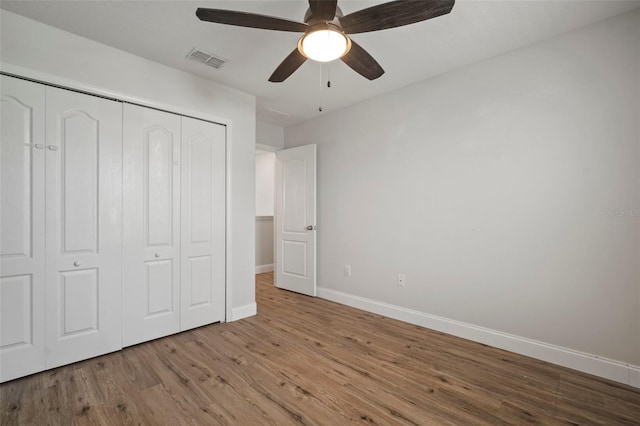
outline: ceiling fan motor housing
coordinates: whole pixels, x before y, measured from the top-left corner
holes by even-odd
[[[312,19],[312,15],[311,8],[307,8],[306,12],[304,16],[304,22],[311,25],[314,23],[310,22]],[[339,6],[336,6],[336,10],[334,18],[332,22],[334,22],[338,20],[344,16],[342,11]],[[323,20],[318,20],[318,22],[323,22]],[[339,20],[337,24],[339,25]]]

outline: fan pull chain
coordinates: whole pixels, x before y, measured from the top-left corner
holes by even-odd
[[[320,79],[320,95],[319,97],[320,99],[318,111],[321,112],[323,111],[322,103],[323,99],[323,82],[322,69],[323,65],[321,62],[319,67],[320,71],[319,75]]]
[[[323,102],[323,65],[324,64],[320,63],[320,104],[318,109],[319,113],[323,111],[322,100]],[[331,68],[330,64],[331,63],[327,64],[327,85],[326,83],[327,88],[331,88]]]

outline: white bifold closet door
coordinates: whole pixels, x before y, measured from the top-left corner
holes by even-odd
[[[121,225],[122,151],[121,105],[116,102],[2,76],[2,136],[0,153],[1,173],[1,221],[0,250],[1,254],[0,307],[0,380],[4,381],[102,354],[121,348]]]
[[[45,199],[44,195],[45,171],[45,86],[8,77],[0,76],[1,95],[0,100],[0,312],[0,378],[2,382],[43,370],[45,366],[45,337],[44,332],[45,316],[45,245],[44,241]]]
[[[123,343],[128,346],[225,319],[225,221],[226,131],[225,126],[132,105],[124,105],[124,200],[123,249],[124,267],[123,302],[124,314]]]
[[[150,340],[180,331],[180,162],[181,116],[147,108],[126,104],[124,110],[124,202],[123,225],[124,243],[123,250],[124,272],[123,295],[123,345],[127,346]]]
[[[51,368],[117,350],[122,347],[121,270],[122,159],[122,105],[118,102],[55,88],[46,87],[46,220],[45,224],[46,256],[46,368]]]
[[[225,126],[199,120],[182,117],[181,216],[181,331],[226,319],[225,318],[225,261],[225,229],[226,211],[225,198],[226,130]]]

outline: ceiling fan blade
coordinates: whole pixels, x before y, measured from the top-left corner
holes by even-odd
[[[309,28],[307,24],[287,20],[275,17],[250,13],[235,11],[216,9],[198,8],[196,14],[199,20],[217,23],[244,27],[293,32],[304,32]]]
[[[346,55],[341,58],[344,63],[361,75],[370,80],[376,79],[383,75],[385,71],[381,67],[374,58],[359,45],[352,40],[351,41],[351,49]]]
[[[312,17],[317,19],[321,19],[327,21],[332,21],[335,16],[337,5],[337,0],[309,0],[309,3]]]
[[[407,25],[447,14],[452,10],[455,0],[398,0],[378,5],[349,14],[340,19],[341,24],[345,33],[351,34],[375,31]]]
[[[270,82],[282,82],[288,78],[292,74],[308,59],[300,53],[297,48],[288,55],[276,69],[273,73],[269,79]]]

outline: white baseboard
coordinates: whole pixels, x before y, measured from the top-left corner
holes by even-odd
[[[587,373],[636,387],[640,388],[640,366],[635,366],[553,345],[445,318],[333,290],[321,287],[317,287],[317,293],[318,297],[409,323],[449,334],[516,353]]]
[[[245,305],[232,309],[231,315],[231,319],[228,320],[228,322],[236,321],[245,318],[253,316],[257,314],[257,307],[256,303],[251,303],[246,305]]]
[[[255,273],[258,274],[263,273],[270,272],[274,271],[274,264],[272,263],[273,264],[257,265],[255,269]]]
[[[629,384],[634,387],[639,388],[640,388],[640,368],[635,368],[633,366],[630,370],[630,379]]]

